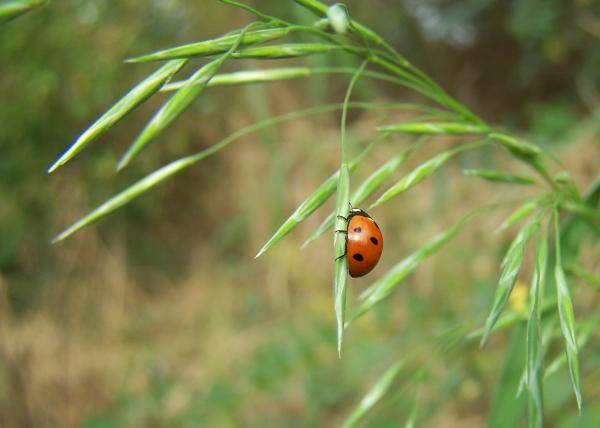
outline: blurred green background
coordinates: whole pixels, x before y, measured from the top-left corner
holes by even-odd
[[[490,216],[473,223],[446,250],[426,263],[389,301],[350,329],[341,361],[337,358],[331,292],[331,242],[326,236],[305,251],[298,247],[328,213],[324,208],[261,259],[253,255],[300,201],[337,167],[339,160],[339,115],[332,114],[291,122],[242,140],[58,246],[48,244],[53,235],[129,183],[170,160],[198,150],[253,121],[300,108],[342,100],[348,79],[339,77],[206,91],[126,172],[114,174],[114,162],[160,104],[161,98],[146,103],[61,170],[48,177],[46,168],[86,126],[153,67],[122,63],[128,56],[224,33],[249,22],[250,16],[214,1],[62,0],[0,26],[0,426],[13,427],[235,427],[281,427],[338,426],[373,382],[395,361],[417,349],[435,349],[435,335],[459,325],[478,328],[494,292],[498,264],[511,236],[492,233],[504,216]],[[376,29],[402,53],[483,118],[526,136],[558,156],[583,188],[594,178],[599,166],[598,136],[600,103],[600,4],[591,0],[458,0],[346,1],[353,17]],[[491,408],[499,378],[511,368],[503,359],[512,335],[498,334],[487,348],[479,351],[476,342],[445,353],[432,352],[418,381],[406,373],[403,384],[375,412],[365,426],[398,427],[407,418],[420,381],[421,423],[425,426],[480,427],[497,408]],[[463,180],[460,166],[512,166],[506,156],[491,153],[462,159],[391,205],[372,213],[384,231],[387,244],[381,264],[370,277],[375,277],[496,191],[508,197],[524,197],[523,191]],[[548,379],[547,390],[548,427],[600,426],[600,343],[595,336],[585,350],[585,385],[587,408],[578,420],[564,369]],[[355,150],[373,135],[372,128],[389,117],[353,111],[349,122]],[[415,99],[407,93],[365,80],[357,89],[356,98],[397,102]],[[290,1],[255,1],[253,5],[289,20],[310,22],[315,19]],[[355,183],[391,156],[403,142],[395,141],[378,148],[359,169]],[[327,55],[298,62],[324,66],[354,63],[344,55]],[[350,300],[369,283],[369,278],[353,281]],[[523,401],[507,404],[523,422]],[[589,308],[596,300],[584,290],[578,296]],[[588,247],[584,256],[594,264],[599,251]]]

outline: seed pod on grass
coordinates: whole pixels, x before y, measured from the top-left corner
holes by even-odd
[[[239,38],[240,33],[232,33],[214,39],[183,45],[128,59],[127,61],[132,63],[163,60],[179,58],[203,57],[225,53],[236,43]],[[252,31],[248,31],[241,42],[242,46],[267,42],[284,37],[294,30],[294,27],[277,27],[273,28]]]
[[[315,54],[327,53],[336,50],[345,49],[341,46],[319,43],[292,43],[279,45],[255,47],[243,49],[233,53],[231,58],[242,59],[247,59],[251,58],[256,59],[284,59],[307,56]]]
[[[389,125],[378,127],[377,129],[382,132],[392,132],[412,134],[447,135],[483,135],[490,131],[488,128],[482,125],[478,125],[466,123],[454,122],[410,122],[393,125]]]

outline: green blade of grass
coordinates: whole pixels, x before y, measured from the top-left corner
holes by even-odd
[[[544,202],[548,201],[549,195],[545,193],[532,199],[527,201],[523,204],[508,217],[499,227],[496,231],[496,233],[503,231],[517,223],[527,217],[535,211],[539,207],[543,206]]]
[[[450,135],[483,135],[490,131],[486,126],[466,123],[454,122],[448,122],[444,123],[440,122],[414,122],[412,123],[404,123],[393,125],[389,125],[377,127],[377,130],[382,132],[399,133],[418,134],[441,135],[445,134]]]
[[[113,211],[121,207],[156,185],[162,182],[167,178],[179,172],[194,163],[194,159],[191,157],[180,159],[169,164],[148,175],[123,191],[114,196],[96,208],[88,214],[56,236],[51,242],[54,243],[61,241],[84,227],[97,221]]]
[[[225,55],[203,66],[188,80],[188,84],[183,87],[173,94],[171,98],[160,108],[146,125],[142,131],[119,160],[117,164],[117,170],[121,170],[126,167],[141,150],[153,139],[169,125],[182,111],[186,109],[189,105],[203,90],[206,86],[206,84],[226,59]],[[199,80],[204,80],[204,84],[198,85],[193,83]]]
[[[446,151],[435,156],[419,166],[392,186],[378,199],[369,208],[375,207],[408,190],[427,178],[435,172],[449,160],[454,156],[464,151],[474,149],[480,147],[487,143],[486,139],[476,142],[462,145]]]
[[[257,83],[264,83],[300,77],[307,77],[319,75],[332,75],[337,74],[352,75],[356,69],[349,67],[289,67],[287,68],[275,68],[263,70],[252,70],[220,74],[216,75],[208,83],[208,87],[238,85]],[[409,84],[404,79],[398,78],[388,74],[370,70],[364,70],[362,76],[402,86]],[[443,117],[451,119],[455,117],[455,113],[419,104],[405,104],[412,105],[414,110],[439,114]],[[160,91],[170,91],[179,89],[188,82],[184,80],[167,84]]]
[[[103,114],[85,131],[76,140],[58,159],[48,170],[49,174],[67,162],[83,149],[91,142],[109,129],[116,123],[125,116],[155,93],[175,74],[186,64],[187,60],[174,60],[168,62],[161,67],[137,85],[107,111]]]
[[[410,275],[423,260],[440,249],[449,241],[457,235],[467,221],[481,211],[477,210],[468,214],[450,228],[439,234],[393,267],[386,273],[369,286],[358,298],[363,302],[354,313],[348,324],[354,321],[370,310],[377,304],[386,298]]]
[[[345,244],[346,236],[340,233],[334,233],[333,247],[334,251],[334,273],[333,282],[334,310],[336,318],[337,344],[338,355],[341,356],[341,351],[343,339],[346,305],[346,301],[348,274],[347,258],[344,256],[345,252]],[[342,162],[337,182],[336,212],[338,216],[347,217],[348,213],[349,199],[349,169],[346,162]],[[342,218],[337,218],[337,227],[343,231],[346,226]]]
[[[324,181],[314,192],[312,192],[284,222],[264,245],[254,258],[258,258],[314,212],[318,208],[334,193],[337,187],[339,179],[339,169]],[[360,162],[380,140],[376,140],[371,144],[360,154],[348,164],[348,169],[351,173],[358,166]]]
[[[598,325],[600,322],[600,318],[596,317],[579,323],[577,327],[578,333],[577,335],[578,349],[583,349],[597,329]],[[544,379],[550,376],[556,372],[568,362],[567,354],[559,354],[551,363],[546,366],[544,373]],[[562,335],[561,331],[560,335]]]
[[[487,341],[498,318],[502,312],[518,278],[520,271],[525,249],[525,245],[532,234],[536,231],[539,226],[541,221],[541,217],[537,217],[523,227],[514,239],[509,248],[501,264],[502,273],[497,286],[492,306],[484,327],[484,332],[480,344],[483,347]]]
[[[199,69],[188,79],[188,83],[183,87],[174,93],[171,97],[157,112],[147,124],[136,139],[117,163],[117,170],[120,170],[127,166],[136,155],[153,139],[161,132],[187,108],[198,96],[203,91],[207,84],[226,60],[230,58],[233,53],[244,39],[248,30],[258,23],[252,23],[247,26],[237,35],[237,39],[227,52],[216,59],[203,66]],[[199,84],[196,82],[205,82]]]
[[[518,324],[528,322],[528,312],[514,310],[510,310],[504,312],[499,318],[492,329],[492,333],[499,331],[505,330]],[[472,340],[481,339],[486,330],[482,327],[466,335],[468,340]],[[541,308],[541,313],[544,315],[550,313],[555,306],[556,302],[554,301],[548,301],[543,304]]]
[[[558,309],[561,328],[565,342],[565,347],[568,363],[570,376],[579,411],[581,413],[582,405],[582,398],[578,354],[578,349],[575,331],[575,326],[573,306],[569,288],[565,276],[562,265],[560,234],[558,217],[558,213],[555,209],[554,216],[555,248],[555,277]]]
[[[527,158],[536,156],[540,153],[540,149],[536,146],[530,143],[510,136],[502,133],[493,132],[489,134],[490,138],[499,143],[512,153],[518,156]]]
[[[419,139],[407,149],[392,158],[380,167],[359,185],[351,195],[350,200],[352,206],[359,206],[383,184],[406,160],[410,155],[420,144],[425,139],[424,137]],[[304,248],[328,230],[333,227],[336,213],[332,212],[321,224],[313,234],[303,243],[302,248]],[[377,138],[387,138],[387,134],[382,134]]]
[[[336,229],[345,230],[348,215],[350,188],[349,169],[347,153],[347,118],[348,106],[353,89],[362,72],[367,66],[368,62],[364,61],[356,71],[349,84],[344,99],[340,129],[341,161],[340,170],[337,187],[336,210],[337,216]],[[342,256],[346,251],[346,236],[342,234],[334,232],[333,248],[335,256],[333,285],[334,293],[334,309],[336,317],[337,333],[337,346],[338,354],[341,358],[341,350],[345,325],[346,300],[348,275],[347,257]]]
[[[245,85],[250,84],[274,82],[291,79],[311,77],[311,69],[304,67],[290,67],[288,68],[283,68],[260,70],[248,70],[221,74],[217,74],[210,80],[206,77],[198,82],[187,80],[169,83],[162,88],[161,91],[171,91],[180,89],[186,85],[191,84],[200,84],[207,81],[207,87]]]
[[[501,171],[497,170],[483,169],[467,169],[462,171],[465,175],[477,177],[490,181],[495,182],[523,185],[530,185],[537,184],[537,182],[530,178],[511,174]]]
[[[398,361],[389,368],[377,381],[366,394],[352,413],[346,420],[342,426],[345,428],[351,428],[356,426],[372,409],[385,395],[389,390],[398,376],[404,364],[402,361]]]
[[[172,162],[155,171],[114,196],[69,227],[54,238],[52,242],[57,242],[65,239],[78,231],[100,219],[131,201],[150,189],[190,166],[218,152],[237,140],[244,136],[275,125],[281,123],[304,117],[339,110],[343,107],[341,102],[336,104],[329,104],[292,112],[260,121],[236,131],[215,144],[197,153]],[[386,109],[393,108],[394,104],[382,104],[362,102],[350,102],[349,107],[364,109]],[[360,156],[364,156],[375,145],[371,144]],[[337,176],[333,181],[334,187],[329,196],[334,192],[337,181]],[[354,160],[350,165],[351,169],[358,164],[359,156],[356,165],[353,166]]]
[[[21,15],[31,11],[40,7],[48,3],[48,0],[7,0],[0,3],[0,23],[7,22]]]
[[[529,311],[527,327],[527,343],[525,379],[529,393],[528,404],[528,426],[531,428],[541,428],[543,425],[543,357],[544,353],[541,330],[541,309],[546,268],[548,248],[547,237],[547,228],[541,228],[537,241],[536,248],[536,254],[534,271],[531,282],[529,302]]]
[[[128,59],[127,62],[134,63],[141,62],[165,60],[179,58],[201,57],[222,54],[230,50],[236,43],[239,38],[239,34],[235,33],[231,33],[217,38],[200,42],[183,45]],[[241,45],[249,45],[262,43],[282,38],[288,35],[295,27],[277,27],[246,32]]]
[[[237,51],[232,54],[232,58],[239,59],[284,59],[300,57],[331,52],[337,50],[346,50],[346,47],[322,43],[290,43],[285,44],[247,48]]]

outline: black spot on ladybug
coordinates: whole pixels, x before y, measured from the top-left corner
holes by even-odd
[[[357,227],[352,230],[357,233],[361,233],[362,230],[361,227]]]
[[[370,240],[374,245],[378,245],[378,241],[375,237],[371,237]]]
[[[363,261],[364,259],[362,255],[358,253],[353,255],[353,259],[359,261]]]

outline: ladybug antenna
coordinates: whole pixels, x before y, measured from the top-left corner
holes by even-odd
[[[349,200],[348,203],[351,209],[355,209],[354,208]]]

